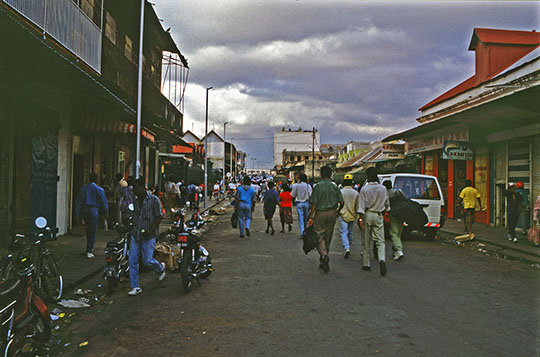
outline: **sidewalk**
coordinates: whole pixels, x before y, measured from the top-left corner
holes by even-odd
[[[516,244],[507,239],[507,231],[505,227],[493,227],[480,224],[473,224],[473,230],[475,237],[473,241],[465,242],[463,244],[477,248],[490,254],[512,260],[517,260],[529,264],[533,264],[540,269],[540,248],[535,246],[527,240],[527,236],[516,232],[516,236],[519,240]],[[438,236],[443,239],[452,240],[457,236],[466,234],[463,221],[460,221],[448,219],[445,223],[444,227],[439,230]]]
[[[55,241],[47,241],[45,245],[58,261],[60,270],[62,274],[64,283],[64,292],[74,291],[81,283],[99,274],[101,274],[105,265],[105,257],[104,252],[107,242],[118,237],[118,233],[114,230],[110,230],[98,229],[96,236],[96,242],[94,246],[94,251],[95,257],[91,259],[86,258],[86,235],[85,227],[81,226],[67,234],[60,236]],[[168,218],[164,218],[160,224],[160,233],[170,228],[172,221]],[[211,201],[207,210],[212,209],[222,201]]]

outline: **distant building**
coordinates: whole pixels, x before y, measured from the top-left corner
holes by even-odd
[[[282,154],[283,162],[280,172],[292,179],[294,173],[299,172],[305,173],[308,177],[313,178],[321,176],[320,175],[319,169],[324,166],[329,166],[335,169],[337,162],[337,152],[339,151],[329,150],[326,146],[326,150],[313,152],[311,151],[293,151],[283,150]],[[324,148],[322,144],[320,148]]]
[[[349,141],[347,144],[343,145],[340,151],[338,160],[339,164],[349,160],[355,157],[361,153],[371,150],[374,146],[374,144],[369,142]]]
[[[282,154],[283,150],[292,151],[303,151],[301,152],[315,151],[320,152],[320,136],[318,130],[304,130],[300,129],[296,130],[282,128],[281,131],[274,132],[274,165],[280,169],[283,165],[283,159]]]

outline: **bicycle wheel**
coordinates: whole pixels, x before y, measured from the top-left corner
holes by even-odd
[[[3,263],[2,261],[2,266],[0,267],[1,273],[0,279],[4,281],[15,279],[18,279],[18,276],[17,271],[14,265],[13,260],[8,260],[6,259]]]
[[[46,293],[46,295],[54,301],[59,301],[62,295],[63,287],[63,278],[58,267],[57,260],[49,253],[45,253],[47,254],[42,255],[42,259],[39,273],[38,278],[39,287]]]

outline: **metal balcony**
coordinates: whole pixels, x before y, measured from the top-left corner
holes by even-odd
[[[75,55],[99,73],[101,73],[102,30],[71,0],[1,0],[44,31],[44,35],[48,34]]]

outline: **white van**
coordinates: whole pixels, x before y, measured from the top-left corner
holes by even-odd
[[[381,183],[390,179],[393,188],[401,190],[408,197],[412,200],[418,202],[423,208],[428,218],[428,223],[425,225],[424,232],[428,238],[434,238],[438,229],[443,226],[446,218],[443,214],[444,208],[444,200],[441,188],[437,179],[437,177],[428,175],[405,173],[397,173],[393,174],[381,174],[379,177]]]

